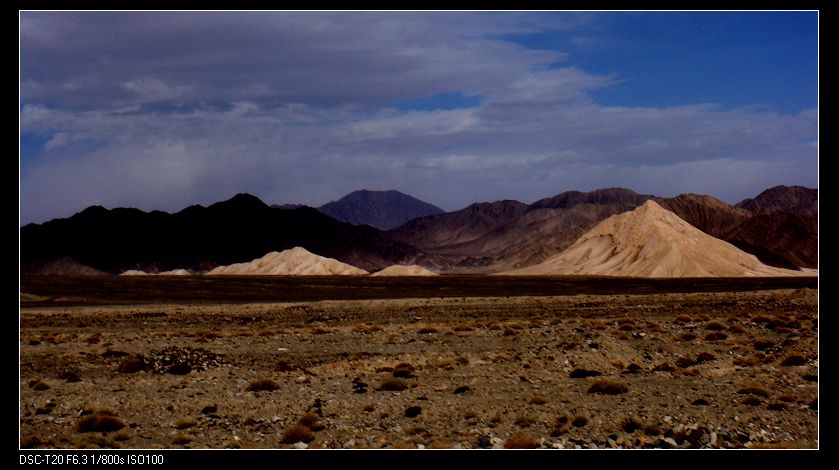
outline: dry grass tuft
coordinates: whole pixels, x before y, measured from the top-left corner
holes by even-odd
[[[274,381],[270,379],[258,379],[251,382],[250,383],[247,388],[247,391],[257,392],[258,391],[273,391],[281,387]]]
[[[755,396],[750,396],[743,399],[742,403],[746,405],[753,406],[758,406],[762,404],[762,400],[759,398]]]
[[[544,399],[546,398],[539,396],[537,396],[530,399],[529,404],[539,405],[543,405],[547,403],[547,399]]]
[[[191,438],[183,434],[178,434],[172,439],[173,444],[180,445],[184,445],[188,444],[193,441],[192,440]]]
[[[724,324],[718,321],[711,321],[706,324],[705,327],[706,330],[720,331],[725,329],[726,328]]]
[[[393,376],[399,378],[411,378],[415,377],[414,372],[415,368],[411,364],[405,363],[401,363],[393,368],[392,373]]]
[[[706,352],[701,352],[697,357],[695,361],[697,364],[705,362],[708,362],[716,360],[716,356],[710,353]]]
[[[323,430],[325,427],[320,416],[313,412],[307,412],[298,419],[297,424],[305,427],[315,432]]]
[[[384,379],[376,390],[383,391],[401,391],[405,390],[409,387],[408,383],[403,380],[396,378],[391,377]]]
[[[806,365],[807,359],[800,355],[789,355],[780,362],[780,366],[801,366]]]
[[[298,424],[293,426],[292,426],[285,430],[282,436],[282,442],[288,444],[293,444],[299,442],[307,443],[313,441],[315,437],[312,431],[308,427]]]
[[[525,428],[530,426],[534,424],[536,421],[532,418],[528,416],[524,415],[520,415],[515,419],[514,424],[522,428]]]
[[[174,426],[177,429],[186,429],[194,426],[195,425],[195,421],[189,418],[182,418],[175,421]]]
[[[100,410],[92,414],[89,414],[80,418],[75,427],[75,431],[79,433],[98,432],[108,432],[117,431],[125,427],[124,422],[108,410]]]
[[[40,380],[33,380],[29,382],[29,387],[36,391],[42,391],[50,389],[50,386],[46,383]]]
[[[666,362],[664,362],[654,367],[652,370],[655,371],[671,372],[675,370],[675,367]]]
[[[769,397],[769,393],[764,387],[757,385],[749,386],[739,389],[736,394],[753,395],[762,397],[767,398]]]
[[[583,427],[588,424],[588,420],[586,417],[582,416],[576,416],[571,422],[572,426],[579,428],[579,427]]]
[[[602,375],[602,373],[598,371],[578,368],[573,370],[569,375],[570,378],[582,378],[593,377]]]
[[[118,368],[118,372],[123,373],[135,373],[141,371],[145,369],[146,365],[144,358],[139,356],[137,357],[132,357],[128,358],[121,362]]]
[[[629,390],[626,386],[620,383],[611,381],[602,380],[596,382],[589,387],[587,393],[597,393],[601,394],[614,395],[626,393]]]
[[[537,440],[531,437],[522,435],[518,435],[510,438],[504,444],[504,448],[509,449],[534,449],[539,447],[542,445]]]

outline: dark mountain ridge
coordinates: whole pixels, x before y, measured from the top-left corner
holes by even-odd
[[[239,194],[232,198],[206,207],[195,205],[173,214],[159,211],[146,212],[129,208],[106,209],[99,206],[92,206],[67,219],[57,219],[41,224],[30,224],[21,228],[21,265],[25,266],[66,257],[87,266],[114,274],[131,268],[154,272],[178,268],[205,270],[217,266],[259,258],[269,252],[301,246],[314,253],[333,258],[366,269],[380,269],[398,262],[411,261],[417,254],[416,250],[391,238],[372,227],[353,225],[337,221],[309,207],[287,210],[271,208],[255,197],[247,194]]]

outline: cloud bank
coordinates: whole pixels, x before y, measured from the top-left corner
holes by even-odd
[[[621,84],[620,74],[596,75],[574,66],[573,57],[560,51],[530,49],[505,39],[506,35],[548,30],[572,35],[592,19],[588,15],[328,13],[30,13],[21,13],[21,224],[69,215],[91,204],[177,210],[193,203],[209,203],[247,191],[270,203],[323,204],[356,189],[398,189],[451,211],[475,201],[509,198],[530,201],[566,190],[618,186],[661,195],[689,192],[706,193],[734,202],[775,184],[817,184],[817,109],[784,115],[759,107],[730,109],[710,102],[678,107],[617,107],[597,103],[592,92]],[[429,108],[410,104],[448,93],[474,98],[472,106]]]

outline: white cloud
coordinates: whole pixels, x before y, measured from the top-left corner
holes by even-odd
[[[114,15],[93,27],[89,15],[36,15],[21,23],[23,56],[21,125],[23,132],[52,136],[45,146],[51,158],[33,164],[21,175],[22,222],[68,215],[91,204],[177,210],[193,203],[210,203],[246,190],[272,203],[297,202],[319,205],[358,188],[399,189],[450,210],[477,200],[512,198],[530,201],[566,190],[620,185],[660,195],[682,190],[740,199],[776,183],[814,184],[817,161],[817,110],[787,116],[759,108],[724,110],[712,104],[659,108],[603,106],[594,101],[589,92],[618,83],[621,77],[594,75],[571,65],[564,53],[530,50],[496,38],[502,33],[543,28],[540,17],[492,15],[248,15],[202,15],[205,21],[182,22],[188,16],[140,14],[129,23]],[[471,108],[429,111],[399,111],[393,103],[453,92],[482,97],[481,105]],[[71,150],[82,140],[98,144],[81,157]],[[47,22],[55,28],[49,34],[39,32]],[[573,22],[556,27],[574,28]]]

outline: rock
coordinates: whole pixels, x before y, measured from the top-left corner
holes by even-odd
[[[667,447],[666,446],[662,445],[663,448],[677,448],[678,446],[677,442],[672,438],[668,437],[664,437],[666,438],[662,438],[660,443],[666,445]]]
[[[709,440],[708,444],[711,446],[716,446],[718,437],[716,432],[711,432],[709,436]]]
[[[293,446],[296,449],[306,449],[308,448],[308,444],[303,442],[296,442],[298,443],[294,443]]]

